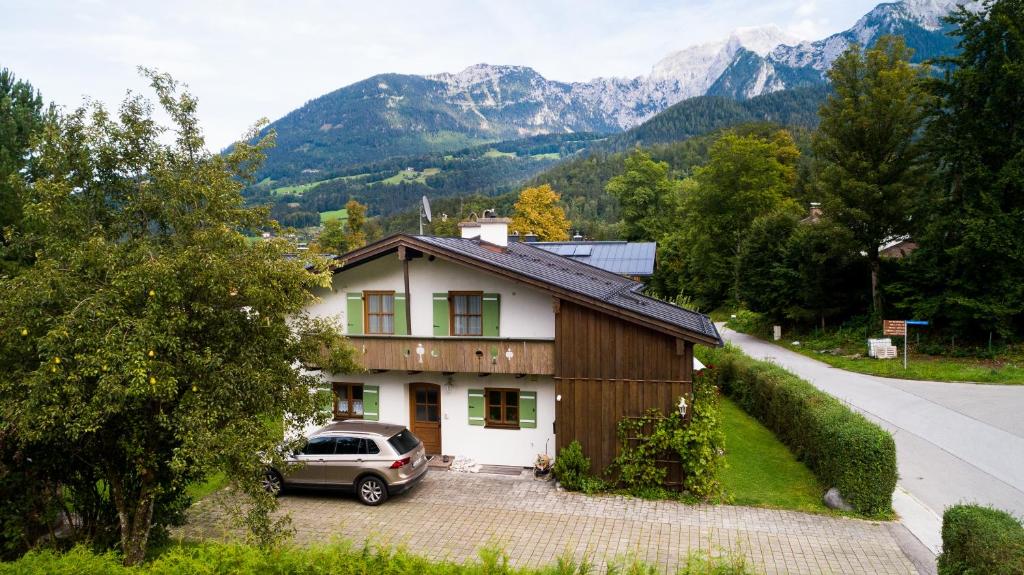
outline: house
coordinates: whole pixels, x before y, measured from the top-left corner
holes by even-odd
[[[638,280],[651,277],[654,273],[656,250],[656,242],[601,241],[580,241],[565,242],[536,242],[531,245],[567,258]]]
[[[879,246],[879,257],[886,259],[900,259],[907,256],[918,248],[918,244],[908,235],[891,238]]]
[[[528,243],[507,242],[507,218],[486,217],[461,225],[462,239],[396,234],[338,257],[331,290],[323,290],[309,311],[312,315],[340,318],[366,372],[358,374],[322,374],[335,393],[330,410],[335,419],[360,418],[403,423],[422,439],[429,453],[469,457],[482,464],[530,466],[541,452],[551,454],[578,438],[597,470],[609,464],[617,452],[616,424],[623,416],[640,415],[647,409],[675,410],[680,397],[692,394],[693,345],[721,345],[721,338],[709,317],[642,295],[639,282],[549,252]]]

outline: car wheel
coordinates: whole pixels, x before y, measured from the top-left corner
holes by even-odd
[[[280,494],[283,489],[283,482],[279,473],[272,469],[268,469],[265,473],[261,483],[265,491],[275,496]]]
[[[359,481],[357,488],[357,494],[361,502],[367,505],[374,506],[381,504],[387,499],[387,486],[385,482],[376,476],[368,476]]]

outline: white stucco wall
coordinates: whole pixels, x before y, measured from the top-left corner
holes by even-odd
[[[397,372],[387,372],[376,374],[371,373],[352,376],[324,376],[329,381],[379,385],[379,416],[381,421],[410,426],[409,383],[423,382],[441,385],[441,421],[443,454],[469,457],[482,464],[504,465],[528,467],[533,465],[537,455],[546,452],[553,457],[555,453],[555,438],[553,424],[555,416],[555,386],[552,378],[542,376],[517,378],[511,375],[493,375],[481,378],[474,374],[456,374],[450,377],[451,389],[446,388],[450,378],[439,373],[422,373],[413,375]],[[468,390],[489,387],[516,388],[522,391],[537,391],[537,427],[532,429],[490,429],[483,426],[474,426],[468,424]]]
[[[412,336],[433,337],[433,294],[451,291],[479,291],[501,294],[500,338],[554,338],[555,322],[551,295],[523,284],[508,280],[458,264],[439,259],[432,261],[425,257],[410,261],[410,304],[412,315]],[[334,275],[333,290],[321,290],[316,294],[321,300],[308,308],[312,315],[337,317],[342,325],[347,323],[345,293],[369,290],[392,290],[400,293],[405,291],[402,263],[392,254]]]

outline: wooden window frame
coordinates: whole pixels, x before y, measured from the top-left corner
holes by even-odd
[[[486,428],[509,429],[520,429],[519,419],[521,407],[521,390],[517,388],[484,388],[484,420]],[[490,392],[501,392],[501,401],[500,405],[502,416],[502,420],[498,421],[491,419],[491,408],[494,404],[490,402]],[[517,396],[517,402],[515,406],[517,413],[517,417],[515,421],[511,422],[507,420],[507,407],[510,405],[506,403],[507,395],[505,395],[510,392],[515,392]]]
[[[483,322],[484,318],[483,313],[483,303],[484,291],[450,291],[448,294],[450,328],[448,333],[452,336],[465,337],[483,337],[484,327]],[[457,334],[455,329],[456,323],[456,307],[453,299],[457,296],[476,296],[480,298],[480,334]],[[477,314],[457,314],[463,317],[477,317]]]
[[[354,401],[352,391],[354,387],[359,387],[364,391],[363,402],[364,413],[365,411],[365,388],[363,383],[336,382],[332,382],[332,393],[333,401],[332,408],[333,420],[364,419],[363,414],[356,414],[352,412],[352,406]],[[339,387],[345,389],[347,403],[349,407],[349,412],[338,412]]]
[[[395,324],[395,291],[379,290],[363,291],[363,333],[367,335],[394,335],[396,327]],[[369,301],[369,296],[381,296],[381,310],[384,310],[383,301],[383,296],[391,296],[392,300],[391,313],[380,312],[371,314],[370,310]],[[369,320],[371,315],[382,318],[390,315],[392,331],[388,333],[380,331],[376,332],[370,331],[370,322]],[[383,322],[379,320],[378,325],[383,325]]]

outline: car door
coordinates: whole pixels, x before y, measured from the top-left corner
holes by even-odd
[[[325,466],[328,458],[334,455],[336,442],[334,437],[328,436],[317,436],[309,439],[307,443],[294,457],[296,461],[302,465],[289,473],[285,482],[307,485],[322,485],[325,480]]]
[[[324,470],[324,484],[331,486],[348,486],[353,484],[358,473],[362,468],[363,456],[359,454],[361,438],[348,436],[338,436],[336,440],[336,447],[334,455],[326,456],[323,466]]]

